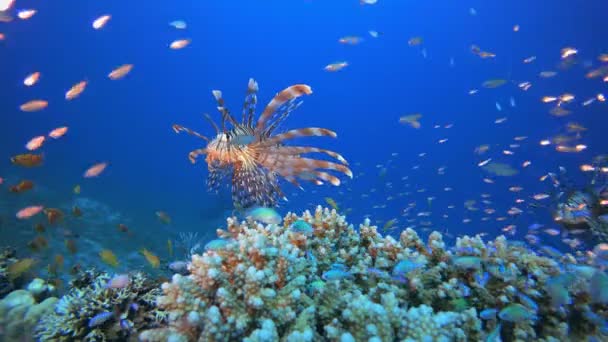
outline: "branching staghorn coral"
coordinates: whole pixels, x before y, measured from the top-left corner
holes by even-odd
[[[140,330],[153,328],[166,319],[164,315],[155,305],[155,298],[161,293],[157,283],[146,278],[145,274],[137,272],[130,275],[128,285],[121,288],[113,288],[107,284],[113,278],[107,273],[90,270],[85,272],[71,283],[70,291],[59,300],[52,313],[44,317],[36,327],[35,336],[41,341],[66,341],[83,340],[98,341],[125,340],[130,336],[135,336]]]

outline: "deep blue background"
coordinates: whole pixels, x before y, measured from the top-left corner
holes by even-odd
[[[434,196],[431,219],[439,230],[497,232],[504,225],[514,222],[524,227],[535,219],[548,220],[548,213],[514,221],[480,223],[481,213],[466,213],[461,204],[468,199],[480,200],[480,193],[492,193],[498,217],[503,215],[517,196],[506,189],[513,184],[526,187],[522,197],[549,190],[549,184],[537,182],[539,177],[563,164],[580,183],[584,180],[576,167],[608,149],[606,103],[580,107],[582,100],[607,90],[606,82],[585,79],[584,60],[598,66],[597,55],[607,51],[605,16],[608,5],[603,1],[425,1],[379,0],[375,6],[361,6],[357,0],[171,1],[17,1],[17,8],[36,8],[39,12],[29,20],[0,25],[7,38],[0,45],[0,156],[0,175],[12,179],[29,178],[55,191],[57,198],[48,201],[70,198],[73,185],[81,184],[83,193],[134,217],[142,231],[159,228],[153,212],[163,209],[172,215],[176,230],[209,230],[207,223],[225,215],[230,206],[229,193],[218,196],[206,193],[206,167],[202,161],[193,168],[186,155],[203,141],[173,133],[170,126],[177,122],[209,136],[213,130],[201,115],[206,112],[219,120],[211,90],[222,89],[229,108],[239,115],[249,77],[254,77],[260,86],[258,111],[280,90],[295,83],[308,83],[315,93],[283,124],[286,129],[311,126],[337,130],[339,139],[309,139],[311,145],[337,150],[349,160],[357,177],[340,188],[307,186],[304,193],[286,184],[287,193],[297,193],[280,211],[308,209],[313,204],[323,204],[325,195],[335,198],[342,208],[353,208],[353,224],[367,213],[383,222],[399,215],[409,202],[418,202],[415,212],[427,210],[426,197]],[[62,124],[71,127],[67,136],[43,147],[47,162],[43,169],[25,170],[14,168],[8,158],[23,151],[25,142]],[[576,121],[590,128],[581,141],[590,147],[581,154],[558,154],[552,147],[540,148],[538,141],[562,132],[565,122]],[[489,157],[518,167],[528,158],[533,164],[516,176],[485,185],[478,162]],[[570,92],[577,96],[571,117],[553,118],[540,97]],[[558,70],[560,48],[571,45],[579,49],[578,64],[566,72]],[[19,112],[19,105],[36,97],[49,100],[48,109],[34,113]],[[109,167],[99,179],[81,179],[86,168],[99,161],[109,161]],[[498,89],[483,89],[472,97],[467,92],[493,78],[509,78],[512,82]],[[64,101],[65,91],[84,78],[90,82],[85,92],[75,101]],[[134,69],[124,80],[110,81],[106,74],[123,63],[134,63]],[[421,112],[421,130],[398,124],[399,116]],[[512,156],[502,156],[501,152],[519,135],[530,136]],[[483,60],[469,52],[472,43],[497,54],[496,58]],[[31,88],[21,85],[24,77],[35,70],[43,73],[39,84]],[[192,44],[181,51],[169,50],[168,43],[177,38],[192,38]],[[361,35],[365,40],[357,46],[340,45],[336,40],[347,35]],[[345,60],[351,65],[336,74],[323,71],[324,65]],[[101,31],[92,30],[91,22],[104,13],[113,17]],[[493,147],[485,157],[473,155],[474,147],[487,143]],[[180,18],[188,23],[187,30],[176,30],[167,23]],[[537,74],[544,70],[561,71],[554,79],[540,79]],[[409,37],[423,36],[422,46],[408,47]],[[520,91],[515,84],[526,80],[533,83],[529,92]],[[385,178],[378,178],[378,163],[389,167]],[[538,58],[533,64],[523,64],[521,60],[534,54]],[[453,129],[433,129],[433,125],[454,123]],[[464,230],[460,221],[467,216],[474,220]],[[377,40],[367,35],[369,29],[383,33]],[[507,115],[509,121],[497,126],[493,120]],[[360,197],[372,188],[379,189],[368,198]],[[446,165],[446,175],[437,175],[436,169]],[[518,105],[513,109],[508,105],[511,95]],[[374,210],[371,206],[384,204],[387,208]],[[412,191],[410,196],[398,197],[398,193]],[[454,187],[454,192],[443,192],[445,186]],[[516,34],[512,28],[516,23],[522,27]],[[394,187],[386,189],[385,182],[391,181]],[[401,218],[399,226],[411,225]],[[495,110],[497,100],[504,111]],[[444,145],[436,141],[448,137]],[[468,12],[475,7],[477,16]],[[388,195],[398,198],[387,202]]]

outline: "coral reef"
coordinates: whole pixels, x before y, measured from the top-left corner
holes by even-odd
[[[159,284],[146,278],[144,274],[139,272],[130,274],[128,282],[110,282],[112,278],[109,274],[93,270],[89,270],[84,272],[70,284],[70,291],[58,301],[52,313],[44,317],[37,326],[35,332],[36,338],[42,341],[63,341],[84,340],[91,341],[126,340],[130,337],[134,338],[139,330],[154,328],[165,319],[164,313],[155,307],[155,299],[160,293]],[[121,286],[116,288],[115,283]]]
[[[171,281],[162,285],[163,294],[157,299],[158,306],[167,311],[167,326],[142,332],[139,337],[145,341],[225,341],[229,340],[264,341],[284,340],[295,341],[339,340],[344,341],[420,341],[424,340],[475,341],[486,339],[554,341],[591,338],[606,339],[608,289],[602,287],[608,280],[604,271],[583,264],[568,254],[557,260],[540,256],[520,242],[510,242],[502,236],[486,243],[479,236],[459,238],[453,248],[447,248],[440,233],[432,232],[426,243],[411,229],[403,230],[398,241],[390,236],[382,237],[367,219],[357,231],[333,210],[318,207],[314,213],[306,212],[300,217],[290,212],[281,224],[262,225],[249,219],[240,223],[234,218],[227,219],[227,230],[218,230],[218,236],[226,241],[200,255],[194,254],[189,265],[190,275],[174,275]],[[302,234],[291,225],[301,219],[313,227],[313,234]]]
[[[12,248],[8,247],[4,247],[0,253],[0,297],[3,297],[14,289],[13,282],[9,279],[8,268],[9,265],[14,263],[17,261],[16,256],[16,250]]]
[[[41,318],[51,312],[58,299],[54,297],[44,298],[53,293],[54,289],[52,285],[45,283],[42,279],[36,278],[28,286],[28,290],[16,290],[10,293],[0,301],[0,339],[3,341],[22,341],[23,336],[31,336],[31,333]]]

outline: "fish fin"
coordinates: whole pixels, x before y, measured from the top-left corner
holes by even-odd
[[[286,88],[275,95],[274,97],[268,104],[259,118],[256,124],[255,128],[255,132],[259,134],[265,130],[267,122],[276,111],[280,107],[285,103],[291,100],[299,97],[304,95],[308,95],[312,93],[311,89],[308,85],[302,84],[297,84]]]

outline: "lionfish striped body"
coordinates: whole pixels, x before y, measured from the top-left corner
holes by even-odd
[[[338,153],[323,149],[305,146],[285,146],[287,141],[295,138],[313,136],[322,136],[337,137],[336,132],[322,128],[305,128],[290,130],[280,134],[273,134],[289,114],[301,104],[298,98],[312,93],[310,86],[300,84],[291,86],[276,94],[264,110],[256,122],[254,123],[258,86],[254,79],[250,79],[242,113],[242,119],[239,123],[226,108],[220,91],[213,91],[221,117],[221,128],[207,115],[205,115],[217,132],[213,140],[180,125],[172,125],[176,133],[185,132],[207,141],[207,147],[189,152],[189,160],[194,164],[199,156],[205,155],[209,171],[208,186],[216,192],[227,177],[231,177],[233,202],[242,209],[254,206],[275,206],[278,200],[285,197],[279,186],[279,179],[282,178],[301,188],[299,181],[307,181],[320,185],[327,181],[336,186],[340,184],[340,179],[325,170],[341,172],[352,178],[352,174],[345,159]],[[311,153],[320,153],[336,159],[338,162],[316,159],[304,156]]]

